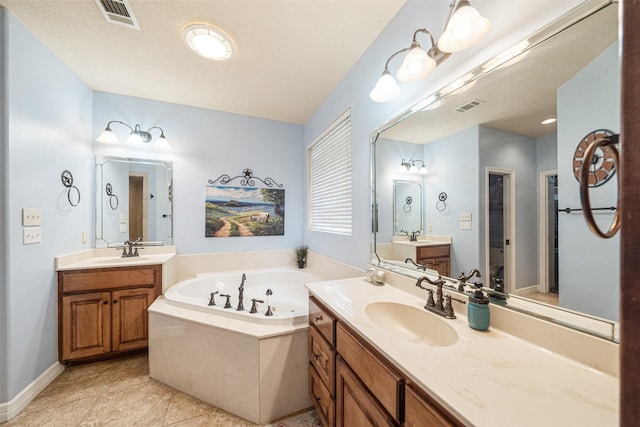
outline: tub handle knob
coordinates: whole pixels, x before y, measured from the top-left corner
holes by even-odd
[[[215,306],[215,298],[214,300],[215,295],[219,293],[219,291],[215,291],[215,292],[210,293],[210,299],[208,305],[209,306]]]
[[[232,307],[230,301],[231,294],[221,294],[219,295],[226,298],[226,302],[224,306],[225,309],[230,308]]]
[[[250,310],[250,313],[253,314],[258,312],[257,307],[257,303],[264,303],[264,301],[253,298],[252,300],[251,298],[252,304],[252,306]]]

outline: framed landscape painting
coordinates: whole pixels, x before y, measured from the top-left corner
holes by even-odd
[[[267,236],[273,236],[284,235],[284,224],[285,200],[284,189],[273,189],[215,186],[206,186],[205,214],[205,237]]]

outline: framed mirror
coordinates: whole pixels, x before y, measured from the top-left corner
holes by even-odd
[[[617,3],[606,1],[585,2],[568,14],[424,100],[372,133],[372,239],[373,259],[381,266],[416,278],[423,272],[407,262],[391,258],[397,202],[390,191],[399,176],[394,171],[405,156],[423,159],[430,173],[423,178],[423,228],[418,241],[449,240],[450,289],[457,289],[460,274],[479,268],[484,288],[497,297],[493,302],[611,340],[618,340],[619,300],[619,238],[602,240],[592,235],[582,216],[575,169],[586,142],[601,134],[620,133],[620,68]],[[607,229],[616,208],[617,179],[596,178],[590,190],[591,202],[601,228]],[[603,169],[608,177],[616,175],[603,154],[590,159],[595,177]]]
[[[423,190],[421,182],[401,180],[393,180],[394,206],[394,220],[393,231],[395,236],[414,236],[419,234],[422,230],[422,198]]]
[[[96,248],[122,244],[125,241],[139,239],[144,242],[166,245],[172,245],[173,216],[172,199],[172,162],[168,161],[100,156],[96,156]]]

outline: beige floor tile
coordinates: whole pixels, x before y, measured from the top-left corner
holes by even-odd
[[[98,397],[87,397],[50,408],[26,412],[2,425],[4,427],[32,427],[36,426],[41,427],[73,427],[78,426],[80,422],[98,399]]]
[[[178,391],[175,391],[172,396],[164,421],[165,426],[192,418],[211,413],[216,411],[218,409],[198,399]]]
[[[217,409],[215,412],[193,418],[180,422],[171,425],[171,427],[254,427],[256,425],[227,413]]]

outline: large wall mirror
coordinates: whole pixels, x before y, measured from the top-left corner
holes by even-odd
[[[96,156],[96,248],[121,244],[125,241],[139,239],[144,242],[162,245],[172,245],[173,224],[172,189],[172,162],[168,161],[100,156]]]
[[[618,42],[618,3],[590,0],[501,55],[426,99],[372,133],[373,202],[373,258],[381,266],[415,277],[423,272],[406,260],[393,258],[395,215],[394,182],[407,179],[406,171],[399,172],[398,166],[407,158],[422,160],[430,173],[412,176],[411,181],[418,181],[423,187],[422,225],[417,245],[427,245],[432,241],[450,241],[450,285],[457,289],[459,275],[478,268],[486,290],[505,289],[495,302],[616,341],[619,315],[619,238],[599,239],[589,231],[582,215],[575,166],[580,162],[585,140],[590,141],[598,134],[620,133],[620,46]],[[607,229],[616,209],[617,181],[609,157],[600,151],[590,161],[594,177],[591,199],[600,228]],[[541,124],[549,118],[557,118],[557,122]]]

